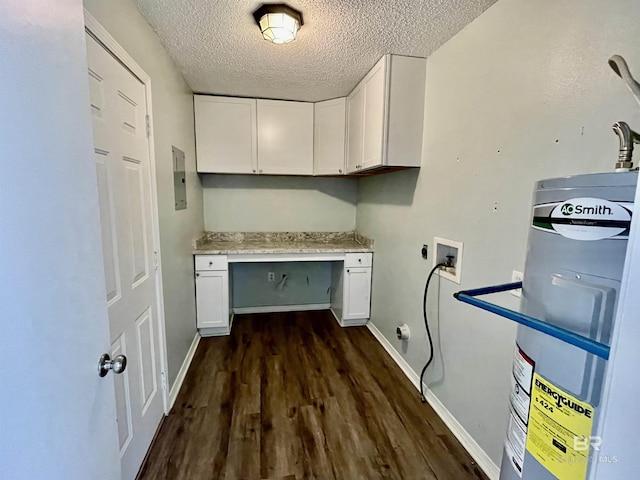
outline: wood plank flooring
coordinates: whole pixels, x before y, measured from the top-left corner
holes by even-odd
[[[274,479],[436,479],[445,480],[486,479],[483,473],[431,408],[421,402],[415,388],[365,327],[340,328],[329,311],[236,316],[231,336],[202,339],[173,410],[163,423],[138,478],[155,480]]]

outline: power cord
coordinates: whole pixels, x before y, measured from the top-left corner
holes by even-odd
[[[420,379],[420,391],[422,404],[427,402],[423,389],[423,378],[427,368],[432,363],[434,355],[433,342],[428,322],[427,313],[427,297],[429,285],[432,277],[438,269],[448,266],[447,263],[438,263],[430,272],[427,278],[424,291],[423,302],[423,316],[428,339],[430,352],[429,357],[421,372]],[[450,259],[447,260],[450,264]]]

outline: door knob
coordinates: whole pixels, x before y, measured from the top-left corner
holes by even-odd
[[[98,366],[98,373],[100,377],[106,376],[109,370],[113,370],[115,374],[120,374],[126,370],[127,360],[126,356],[121,354],[116,356],[112,361],[110,355],[105,353],[100,358]]]

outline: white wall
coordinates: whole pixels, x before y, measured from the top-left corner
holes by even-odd
[[[204,221],[206,230],[223,231],[350,231],[355,229],[357,190],[357,181],[352,179],[270,176],[220,175],[203,175],[204,199]]]
[[[192,247],[192,240],[203,231],[202,187],[195,171],[195,149],[192,92],[132,0],[84,0],[85,7],[106,29],[148,74],[151,78],[153,110],[153,122],[156,162],[163,278],[164,299],[169,373],[169,382],[173,384],[196,332]],[[186,155],[187,210],[175,211],[173,185],[172,144],[184,151]]]
[[[25,0],[0,3],[0,143],[3,155],[0,165],[0,337],[0,477],[4,479],[94,479],[115,480],[121,478],[118,449],[113,375],[99,379],[96,368],[99,356],[110,348],[101,243],[97,184],[92,142],[83,12],[81,0],[61,0],[45,5],[39,0]]]
[[[625,56],[636,75],[640,76],[640,4],[635,0],[616,0],[611,2],[558,0],[552,1],[500,0],[428,59],[423,163],[420,172],[404,171],[360,180],[357,220],[358,231],[375,239],[372,321],[418,373],[428,355],[421,310],[424,279],[432,263],[419,257],[423,242],[432,245],[434,235],[464,242],[463,285],[435,282],[429,302],[429,312],[437,340],[436,359],[427,376],[430,388],[498,466],[500,462],[507,417],[507,400],[515,324],[453,300],[452,294],[460,289],[508,282],[513,269],[523,270],[533,183],[542,178],[612,170],[617,154],[617,140],[610,128],[616,120],[625,120],[640,130],[640,110],[621,80],[608,68],[607,58],[615,53]],[[407,321],[415,333],[405,352],[393,333],[396,324]],[[517,307],[516,298],[502,293],[495,299],[509,308]]]

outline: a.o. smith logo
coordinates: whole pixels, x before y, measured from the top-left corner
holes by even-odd
[[[566,203],[561,206],[560,210],[563,215],[568,216],[575,214],[578,215],[613,215],[613,212],[611,208],[605,205],[584,206],[580,204],[574,205],[570,203]]]

